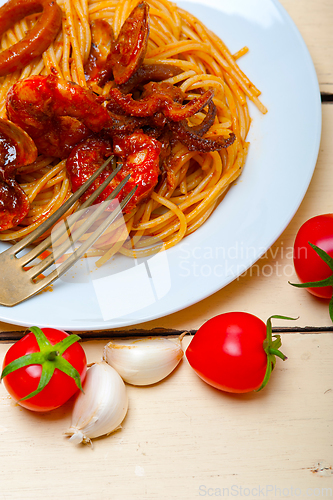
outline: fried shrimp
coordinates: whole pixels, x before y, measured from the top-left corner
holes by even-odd
[[[36,76],[19,81],[12,86],[7,96],[7,114],[10,119],[25,130],[35,142],[39,152],[45,155],[66,158],[74,146],[80,141],[86,139],[92,132],[99,132],[104,128],[110,125],[111,120],[110,115],[103,107],[94,93],[74,83],[62,80],[52,75],[47,76]]]
[[[102,202],[127,175],[131,173],[131,178],[121,192],[118,198],[120,202],[137,184],[137,190],[124,211],[130,212],[140,201],[148,196],[157,184],[160,172],[159,161],[161,146],[160,142],[142,133],[137,133],[113,139],[113,150],[109,140],[94,138],[89,138],[78,145],[73,149],[67,160],[67,170],[70,176],[72,187],[74,192],[100,167],[107,157],[113,153],[123,165],[121,170],[97,199],[96,202]],[[86,199],[105,179],[110,173],[108,167],[97,179],[84,195],[82,201]]]

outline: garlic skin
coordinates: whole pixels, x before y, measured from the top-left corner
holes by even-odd
[[[128,384],[141,386],[154,384],[168,376],[176,367],[183,357],[184,353],[181,345],[181,341],[186,332],[177,338],[157,337],[131,338],[119,338],[111,340],[104,348],[104,360],[114,368]]]
[[[76,444],[83,443],[87,443],[92,444],[90,439],[109,434],[118,428],[126,415],[128,407],[128,400],[126,387],[121,377],[111,366],[104,362],[98,362],[89,368],[83,386],[84,393],[80,392],[75,401],[73,409],[71,426],[64,434],[71,436],[69,440]]]

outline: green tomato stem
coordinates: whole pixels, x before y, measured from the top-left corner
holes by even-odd
[[[329,303],[329,313],[332,323],[333,321],[333,274],[325,279],[313,282],[297,283],[292,283],[288,281],[289,284],[295,287],[302,288],[314,288],[330,286],[332,287],[332,297]],[[319,247],[309,242],[308,243],[322,260],[326,263],[333,272],[333,258],[330,256],[323,250]]]
[[[284,361],[288,358],[278,349],[281,345],[281,339],[280,335],[274,335],[274,339],[273,341],[272,328],[272,323],[271,321],[273,318],[278,319],[290,320],[294,320],[299,319],[278,315],[273,315],[268,318],[266,325],[266,338],[263,343],[263,348],[266,353],[267,357],[267,363],[265,375],[261,385],[256,391],[257,393],[264,388],[267,384],[270,378],[271,374],[276,362],[276,355]]]
[[[54,361],[55,360],[58,355],[59,357],[59,351],[51,351],[50,353],[45,356],[45,360],[46,359],[50,361]]]
[[[42,367],[42,371],[38,386],[36,390],[25,396],[21,400],[29,399],[39,393],[44,389],[51,379],[55,369],[56,368],[65,373],[74,380],[78,388],[83,392],[80,374],[62,355],[71,345],[81,338],[77,335],[73,334],[66,337],[55,345],[52,345],[40,328],[31,326],[30,330],[34,335],[38,344],[40,351],[28,354],[16,359],[7,365],[3,370],[1,375],[1,379],[20,368],[39,363]]]
[[[269,354],[273,356],[277,356],[283,360],[284,362],[287,358],[287,356],[286,356],[280,351],[276,349],[269,348]]]

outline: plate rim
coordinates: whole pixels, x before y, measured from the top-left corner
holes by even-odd
[[[315,168],[319,152],[322,126],[322,111],[320,97],[320,90],[318,80],[313,62],[309,51],[301,34],[296,25],[282,4],[277,0],[270,0],[271,4],[275,5],[278,11],[282,13],[283,21],[287,22],[302,49],[302,53],[306,58],[308,66],[312,79],[312,90],[314,98],[317,93],[317,103],[313,103],[317,113],[315,129],[316,133],[314,140],[315,145],[312,149],[313,157],[311,161],[313,168],[307,171],[308,178],[305,183],[305,189],[298,193],[298,198],[295,202],[289,216],[283,221],[270,238],[265,247],[254,258],[250,260],[246,268],[249,269],[274,243],[291,221],[296,213],[309,187]],[[104,330],[139,325],[144,322],[149,322],[173,314],[193,305],[210,296],[226,286],[236,279],[241,273],[236,276],[231,276],[229,280],[224,280],[223,284],[214,286],[206,293],[200,295],[194,300],[190,299],[183,302],[181,306],[177,306],[171,307],[162,314],[158,312],[138,321],[137,319],[127,320],[124,322],[103,322],[91,324],[70,324],[67,320],[63,321],[60,320],[58,324],[50,324],[46,321],[36,322],[39,327],[51,327],[75,331],[87,330],[92,331]],[[14,325],[21,326],[27,326],[25,318],[17,319],[10,314],[2,314],[16,309],[7,309],[0,305],[0,321]],[[194,1],[188,0],[183,0],[177,3],[183,8],[184,4],[190,5]],[[203,6],[205,0],[196,0],[196,4]],[[214,0],[214,4],[218,5],[219,0]],[[239,3],[250,0],[238,0]],[[4,3],[0,0],[0,6]],[[219,10],[223,11],[220,6]]]

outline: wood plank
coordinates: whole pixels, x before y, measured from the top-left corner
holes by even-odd
[[[291,223],[265,256],[242,277],[219,292],[195,305],[173,315],[136,326],[148,330],[155,328],[195,330],[207,319],[222,312],[232,310],[246,310],[264,319],[275,313],[301,317],[292,327],[317,326],[330,326],[330,331],[282,334],[286,362],[278,361],[269,385],[262,393],[236,396],[223,393],[208,386],[195,375],[185,359],[168,379],[151,387],[142,388],[128,386],[129,411],[121,430],[106,438],[96,440],[93,448],[71,445],[62,434],[70,422],[71,402],[50,414],[34,414],[15,405],[1,383],[0,388],[0,499],[72,499],[153,500],[191,499],[204,497],[333,498],[333,425],[332,421],[333,407],[332,324],[329,318],[327,303],[314,298],[304,290],[298,290],[288,285],[288,279],[295,280],[290,252],[298,227],[311,216],[332,211],[333,105],[323,105],[323,135],[317,166],[308,193]],[[332,0],[280,0],[295,22],[307,45],[314,62],[322,92],[333,92],[333,29]],[[100,360],[105,340],[82,342],[90,362]],[[20,327],[0,322],[0,331],[18,331]],[[3,341],[0,345],[0,364],[11,343]],[[274,320],[274,326],[290,327],[292,323]],[[185,346],[191,341],[188,336],[184,341]]]
[[[279,0],[293,20],[301,34],[308,48],[316,69],[318,79],[321,91],[324,92],[333,93],[333,69],[332,65],[333,55],[333,32],[332,28],[333,22],[333,12],[331,0],[323,0],[319,1],[311,0]]]
[[[62,434],[70,422],[71,404],[48,414],[35,414],[16,406],[0,384],[0,432],[1,436],[0,469],[1,499],[87,499],[107,498],[119,500],[138,498],[146,500],[194,499],[203,496],[221,496],[224,487],[224,496],[237,496],[258,497],[255,488],[260,488],[267,498],[306,498],[310,496],[331,497],[333,485],[332,463],[333,366],[331,360],[333,334],[283,335],[284,350],[289,359],[285,362],[278,360],[269,385],[261,393],[244,395],[230,395],[211,388],[199,379],[184,359],[174,373],[164,381],[151,387],[128,387],[129,411],[121,430],[106,438],[95,440],[93,450],[88,447],[71,445]],[[83,342],[89,362],[100,360],[104,341]],[[0,344],[0,357],[1,361],[10,344]],[[188,345],[190,338],[185,338],[184,347]]]

